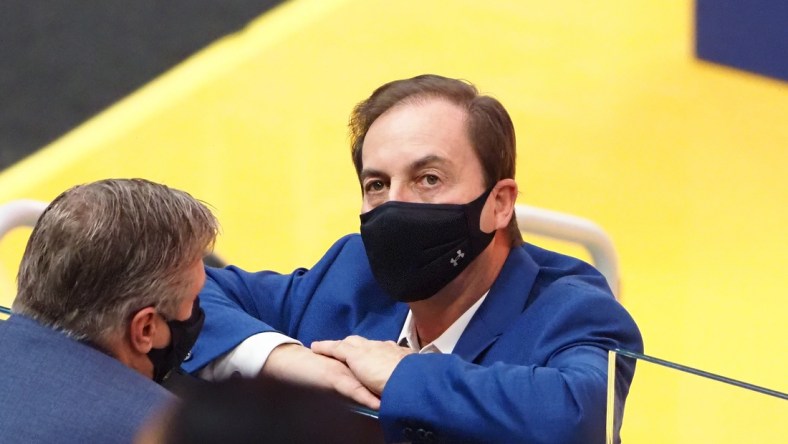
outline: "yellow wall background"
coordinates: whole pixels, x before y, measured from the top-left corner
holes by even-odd
[[[787,262],[788,228],[788,84],[699,61],[693,57],[693,6],[690,0],[658,0],[590,2],[580,0],[428,1],[301,0],[285,3],[238,33],[221,40],[43,150],[0,174],[0,203],[21,197],[49,200],[71,185],[101,178],[141,176],[181,188],[212,204],[224,228],[215,251],[229,261],[247,268],[287,271],[314,263],[338,236],[357,230],[360,197],[347,146],[346,121],[352,106],[386,81],[427,72],[466,78],[501,100],[514,117],[519,143],[518,179],[522,202],[593,219],[612,236],[620,255],[624,304],[642,327],[647,353],[788,393]],[[783,442],[788,403],[642,364],[634,382],[622,435],[627,442]],[[20,230],[0,243],[0,304],[9,306],[14,290],[14,277],[28,230]]]

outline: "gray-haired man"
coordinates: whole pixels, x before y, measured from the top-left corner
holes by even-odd
[[[186,193],[142,179],[102,180],[69,189],[56,198],[43,213],[31,234],[21,263],[18,278],[18,294],[13,305],[13,315],[0,325],[0,342],[3,346],[0,370],[0,442],[129,442],[144,419],[172,397],[151,379],[161,382],[172,369],[178,366],[195,341],[204,317],[196,298],[205,280],[202,258],[214,243],[218,224],[209,209]]]

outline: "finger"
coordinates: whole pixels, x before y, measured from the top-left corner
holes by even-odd
[[[314,341],[310,347],[314,352],[318,352],[318,350],[329,351],[335,348],[339,345],[340,341],[328,340],[324,340],[322,341]]]
[[[342,341],[342,342],[352,346],[361,346],[365,345],[371,341],[367,339],[357,335],[352,335],[347,337]]]
[[[317,341],[312,343],[311,348],[313,352],[339,360],[346,363],[347,357],[347,347],[343,347],[342,341]]]
[[[347,377],[337,381],[335,390],[341,394],[366,407],[376,410],[380,410],[380,399],[357,380],[351,377]]]

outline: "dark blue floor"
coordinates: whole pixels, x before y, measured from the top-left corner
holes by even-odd
[[[45,145],[148,82],[218,38],[238,30],[250,21],[278,4],[280,0],[239,0],[225,1],[203,0],[141,0],[133,2],[122,0],[85,0],[78,2],[52,2],[40,0],[3,0],[0,4],[0,170],[4,168]]]

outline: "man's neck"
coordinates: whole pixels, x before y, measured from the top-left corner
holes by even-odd
[[[455,279],[433,296],[427,299],[409,304],[421,347],[437,339],[444,332],[464,313],[487,292],[495,281],[510,251],[509,243],[500,236],[496,236],[489,246]]]

